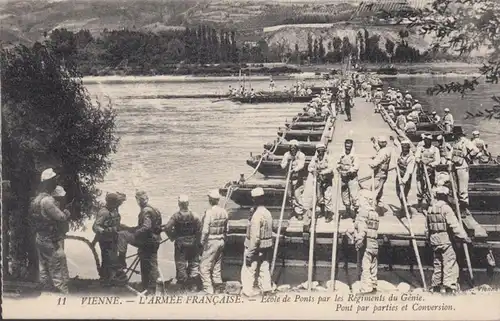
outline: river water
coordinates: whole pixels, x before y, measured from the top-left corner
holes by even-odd
[[[184,193],[189,195],[192,210],[201,214],[208,206],[206,194],[210,189],[219,188],[228,181],[238,179],[241,173],[249,174],[253,171],[245,162],[251,153],[261,153],[265,142],[275,140],[277,128],[284,125],[285,119],[289,120],[302,108],[304,104],[265,104],[251,105],[239,104],[226,100],[215,102],[209,99],[148,99],[143,96],[194,94],[212,94],[225,92],[229,85],[238,86],[238,84],[225,81],[182,82],[161,82],[101,84],[94,82],[86,86],[90,94],[100,100],[109,95],[117,112],[117,130],[121,140],[116,154],[112,156],[112,168],[99,188],[106,192],[119,191],[127,194],[128,199],[121,208],[122,220],[125,224],[136,225],[138,209],[134,196],[136,188],[149,192],[151,204],[161,211],[165,222],[176,211],[178,195]],[[454,115],[457,123],[463,125],[468,135],[474,129],[479,129],[494,154],[500,154],[500,145],[495,143],[500,136],[499,120],[463,120],[464,112],[493,107],[493,86],[484,86],[462,99],[459,95],[454,94],[431,97],[425,95],[425,89],[435,83],[456,80],[451,78],[417,76],[386,80],[394,86],[408,90],[431,109],[440,113],[448,106]],[[70,274],[82,277],[98,277],[94,266],[91,262],[90,252],[75,241],[68,241],[67,248]],[[164,278],[174,277],[172,245],[168,242],[161,247],[160,258]],[[254,80],[251,84],[257,90],[267,90],[268,81]],[[276,80],[276,86],[280,89],[293,86],[294,80]],[[85,231],[71,232],[92,239],[93,232],[89,228]],[[142,96],[137,99],[130,96]]]

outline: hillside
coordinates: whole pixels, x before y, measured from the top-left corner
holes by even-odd
[[[330,20],[342,13],[346,18],[345,12],[352,12],[356,7],[347,3],[339,3],[331,4],[327,2],[310,3],[304,2],[235,1],[223,0],[210,1],[180,0],[105,0],[83,0],[61,1],[31,0],[0,2],[0,21],[2,28],[0,35],[0,41],[5,44],[19,43],[28,43],[43,39],[43,34],[57,28],[65,28],[71,31],[77,31],[81,29],[87,29],[95,36],[99,35],[104,29],[113,30],[127,29],[136,30],[145,30],[157,32],[181,26],[202,24],[207,24],[237,30],[251,35],[260,34],[262,28],[284,23],[302,16],[309,16],[328,15]]]

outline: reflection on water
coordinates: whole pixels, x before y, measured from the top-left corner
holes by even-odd
[[[121,139],[118,151],[112,158],[112,167],[105,180],[99,187],[104,191],[121,191],[129,196],[121,210],[125,224],[136,224],[138,209],[133,196],[136,189],[143,189],[149,193],[152,204],[162,212],[165,220],[176,210],[178,194],[185,193],[189,195],[192,209],[200,214],[207,206],[206,193],[211,189],[220,187],[228,181],[237,179],[241,173],[249,174],[253,170],[244,163],[251,153],[261,153],[264,143],[275,139],[278,127],[284,125],[286,119],[290,120],[304,105],[300,103],[245,105],[225,100],[212,103],[211,99],[125,99],[129,96],[191,94],[211,94],[225,92],[229,83],[216,81],[199,83],[167,83],[86,85],[93,97],[110,97],[118,114],[117,125],[118,133]],[[456,123],[463,124],[468,135],[473,128],[479,128],[494,154],[500,153],[500,146],[493,143],[499,138],[498,121],[463,120],[461,116],[468,110],[492,106],[490,87],[485,86],[463,99],[456,95],[425,96],[425,89],[437,81],[445,82],[453,79],[434,78],[409,78],[390,80],[392,85],[406,89],[435,110],[440,112],[448,106],[455,115]],[[252,86],[258,90],[267,90],[268,81],[252,81]],[[293,87],[293,81],[276,80],[277,88]],[[164,260],[170,261],[171,255],[165,253],[171,251],[163,246]],[[92,238],[93,234],[90,229],[80,234]],[[82,263],[72,262],[77,265]]]

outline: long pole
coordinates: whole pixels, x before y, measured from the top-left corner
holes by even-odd
[[[405,213],[408,223],[408,227],[409,229],[413,247],[415,252],[420,273],[422,280],[422,282],[424,289],[427,289],[426,283],[420,256],[414,233],[412,227],[411,219],[408,210],[406,197],[405,195],[403,186],[400,184],[398,184],[400,189],[401,198],[403,203]],[[401,184],[402,180],[402,179],[399,167],[397,166],[396,165],[396,169],[398,177],[398,180]]]
[[[451,181],[453,197],[456,210],[456,215],[458,216],[458,220],[461,226],[463,226],[462,224],[462,220],[461,213],[458,201],[457,192],[457,188],[455,180],[452,171],[449,171],[450,181]],[[468,244],[464,242],[463,245],[464,250],[467,264],[471,281],[472,284],[474,282],[474,278],[471,263],[470,257],[468,249]]]
[[[290,176],[291,178],[291,173],[292,161],[290,161],[288,168],[288,172],[286,180],[285,190],[283,199],[281,209],[277,232],[275,242],[271,267],[271,275],[273,274],[277,257],[279,242],[282,225],[283,221],[284,211],[286,203],[289,186]]]
[[[312,279],[314,259],[315,232],[316,228],[316,215],[317,189],[317,178],[315,174],[313,177],[313,205],[311,215],[311,223],[309,249],[308,273],[308,292],[312,291]]]
[[[422,164],[424,172],[426,183],[427,186],[426,191],[430,199],[432,200],[433,196],[432,198],[431,186],[432,187],[428,173],[427,166],[426,164]]]
[[[338,238],[339,224],[340,220],[339,211],[339,206],[341,194],[340,174],[339,172],[337,176],[336,189],[336,193],[334,217],[335,227],[333,233],[332,257],[331,262],[332,267],[331,272],[331,290],[334,291],[335,289],[335,280],[336,264],[337,256]]]

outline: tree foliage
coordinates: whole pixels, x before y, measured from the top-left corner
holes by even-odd
[[[71,220],[78,225],[86,218],[91,217],[94,212],[99,191],[96,186],[104,177],[111,165],[109,156],[116,151],[118,140],[115,134],[115,112],[109,105],[104,107],[99,104],[93,104],[74,68],[69,65],[65,67],[59,56],[61,52],[37,43],[33,47],[19,46],[1,52],[2,73],[1,77],[2,105],[2,142],[3,156],[2,179],[10,181],[10,200],[4,208],[4,213],[11,217],[5,221],[11,223],[10,230],[16,243],[13,247],[14,260],[21,261],[26,259],[26,253],[33,244],[29,244],[32,234],[29,230],[29,213],[28,208],[31,197],[35,196],[41,173],[45,168],[52,167],[60,174],[61,183],[67,192],[67,199],[73,200],[71,210]]]
[[[407,28],[416,32],[423,36],[429,36],[434,40],[429,48],[431,52],[451,53],[461,57],[469,57],[480,54],[483,58],[483,65],[478,69],[480,76],[466,79],[462,82],[453,82],[446,84],[439,84],[427,90],[428,94],[433,95],[454,92],[464,95],[468,92],[474,90],[481,84],[497,84],[500,76],[500,3],[496,0],[435,0],[425,8],[408,12],[389,12],[383,11],[379,13],[379,18],[397,18],[399,23],[405,21],[409,23]],[[475,113],[467,113],[471,117],[485,117],[489,119],[494,118],[500,119],[500,94],[491,97],[495,102],[494,109]]]

